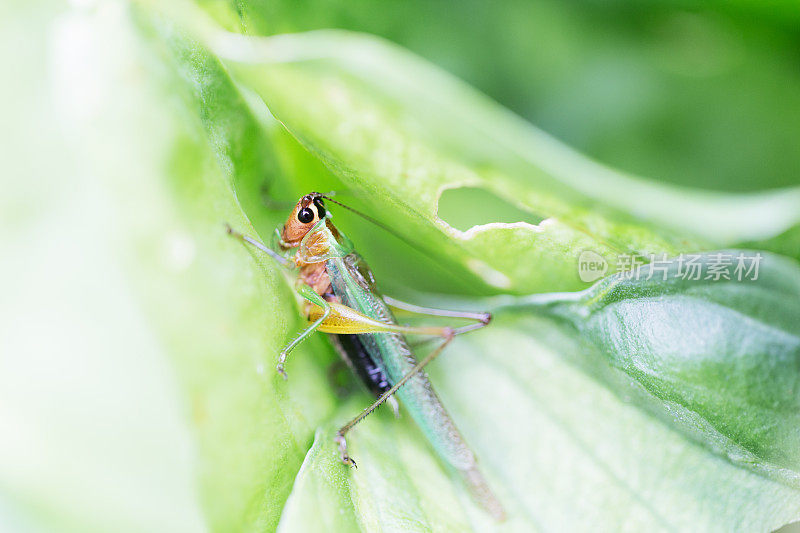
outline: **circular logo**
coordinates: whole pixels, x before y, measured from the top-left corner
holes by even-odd
[[[578,274],[582,282],[593,282],[603,277],[608,270],[608,263],[604,257],[594,251],[588,250],[583,250],[578,258]]]

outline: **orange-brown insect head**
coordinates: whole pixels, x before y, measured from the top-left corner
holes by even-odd
[[[326,210],[321,195],[317,193],[311,193],[304,196],[299,200],[283,227],[281,237],[284,244],[291,248],[299,246],[302,239],[312,228],[317,222],[326,216]]]

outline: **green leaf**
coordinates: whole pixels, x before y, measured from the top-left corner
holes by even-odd
[[[233,37],[219,37],[217,47],[236,76],[262,97],[273,114],[349,188],[371,199],[365,207],[371,214],[390,213],[395,229],[428,251],[442,250],[448,267],[475,276],[476,282],[507,291],[523,292],[579,288],[574,266],[579,250],[591,249],[603,255],[660,253],[715,248],[708,241],[718,244],[740,240],[749,235],[774,235],[799,219],[800,189],[756,195],[716,195],[669,188],[623,176],[580,157],[449,77],[392,46],[369,37],[336,32],[317,32],[242,42]],[[538,218],[542,224],[484,225],[467,232],[457,231],[436,215],[441,192],[457,187],[479,187]],[[490,242],[501,242],[505,245],[486,254]]]
[[[504,316],[493,323],[493,328],[460,340],[433,371],[432,379],[469,442],[475,449],[509,513],[508,528],[535,529],[646,528],[660,530],[768,530],[798,518],[798,490],[739,467],[681,431],[609,389],[604,382],[574,363],[588,357],[602,358],[602,354],[572,338],[569,330],[545,318]],[[351,439],[360,467],[348,474],[351,505],[363,529],[384,528],[402,530],[451,529],[493,530],[493,525],[460,494],[457,479],[447,480],[435,469],[426,446],[409,446],[409,440],[417,435],[385,412],[359,428]],[[330,514],[340,500],[327,495],[343,481],[335,475],[335,449],[321,457],[315,445],[290,497],[282,522],[282,531],[304,531],[332,524],[307,510]]]
[[[686,258],[644,266],[631,275],[621,274],[607,278],[585,291],[561,296],[533,296],[508,305],[507,309],[528,309],[565,319],[581,338],[603,355],[603,360],[585,360],[600,376],[605,363],[624,374],[605,372],[610,385],[621,395],[636,394],[638,404],[671,421],[735,463],[742,464],[796,487],[800,486],[800,350],[800,270],[796,262],[770,254],[739,251],[726,251],[690,256],[691,266]],[[737,257],[742,257],[744,269],[737,272]],[[722,268],[719,275],[708,274],[715,265]]]
[[[766,190],[800,184],[800,155],[792,141],[800,136],[800,78],[792,48],[800,15],[793,0],[772,1],[766,4],[749,0],[704,2],[688,12],[681,3],[580,2],[506,0],[500,9],[492,2],[474,2],[454,10],[450,3],[418,0],[382,4],[378,10],[367,0],[331,1],[259,0],[243,1],[201,0],[200,4],[229,29],[250,35],[291,33],[332,27],[379,35],[434,62],[584,154],[617,168],[654,179],[699,188],[729,191]]]

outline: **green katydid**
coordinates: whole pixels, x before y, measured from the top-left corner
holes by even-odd
[[[356,462],[348,455],[345,436],[353,427],[384,402],[389,402],[397,411],[396,395],[441,457],[459,472],[476,501],[498,520],[504,519],[504,510],[478,468],[476,459],[436,394],[423,368],[441,353],[456,335],[486,326],[492,317],[487,313],[473,313],[425,308],[383,296],[377,290],[371,270],[357,253],[351,241],[334,226],[324,203],[325,199],[346,207],[322,194],[312,193],[300,198],[282,228],[276,230],[274,250],[252,238],[229,229],[229,233],[264,252],[296,275],[298,294],[305,300],[304,312],[311,324],[280,352],[276,370],[286,378],[285,365],[288,354],[301,342],[315,331],[326,332],[337,350],[377,399],[336,433],[335,439],[343,462],[354,467]],[[421,314],[476,320],[474,324],[458,327],[415,327],[398,325],[389,307]],[[406,334],[428,335],[442,338],[441,344],[420,360],[416,360],[405,338]]]

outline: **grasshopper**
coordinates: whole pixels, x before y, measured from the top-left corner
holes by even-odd
[[[279,353],[277,371],[286,379],[285,364],[290,351],[316,331],[327,333],[337,351],[377,399],[338,431],[335,438],[342,463],[355,467],[356,463],[348,454],[345,436],[357,424],[384,402],[388,402],[397,413],[397,396],[440,456],[460,473],[474,499],[497,520],[504,519],[504,511],[478,467],[475,456],[443,406],[423,368],[439,355],[455,336],[486,326],[491,320],[490,313],[475,313],[426,308],[380,295],[372,272],[349,238],[336,228],[325,205],[326,200],[361,214],[323,194],[311,193],[300,198],[283,226],[277,229],[272,249],[252,237],[227,229],[231,235],[267,254],[295,276],[297,292],[304,302],[303,311],[310,324]],[[413,327],[398,324],[390,307],[421,314],[475,320],[474,324],[458,327]],[[441,337],[441,343],[420,361],[416,359],[406,339],[407,334]]]

